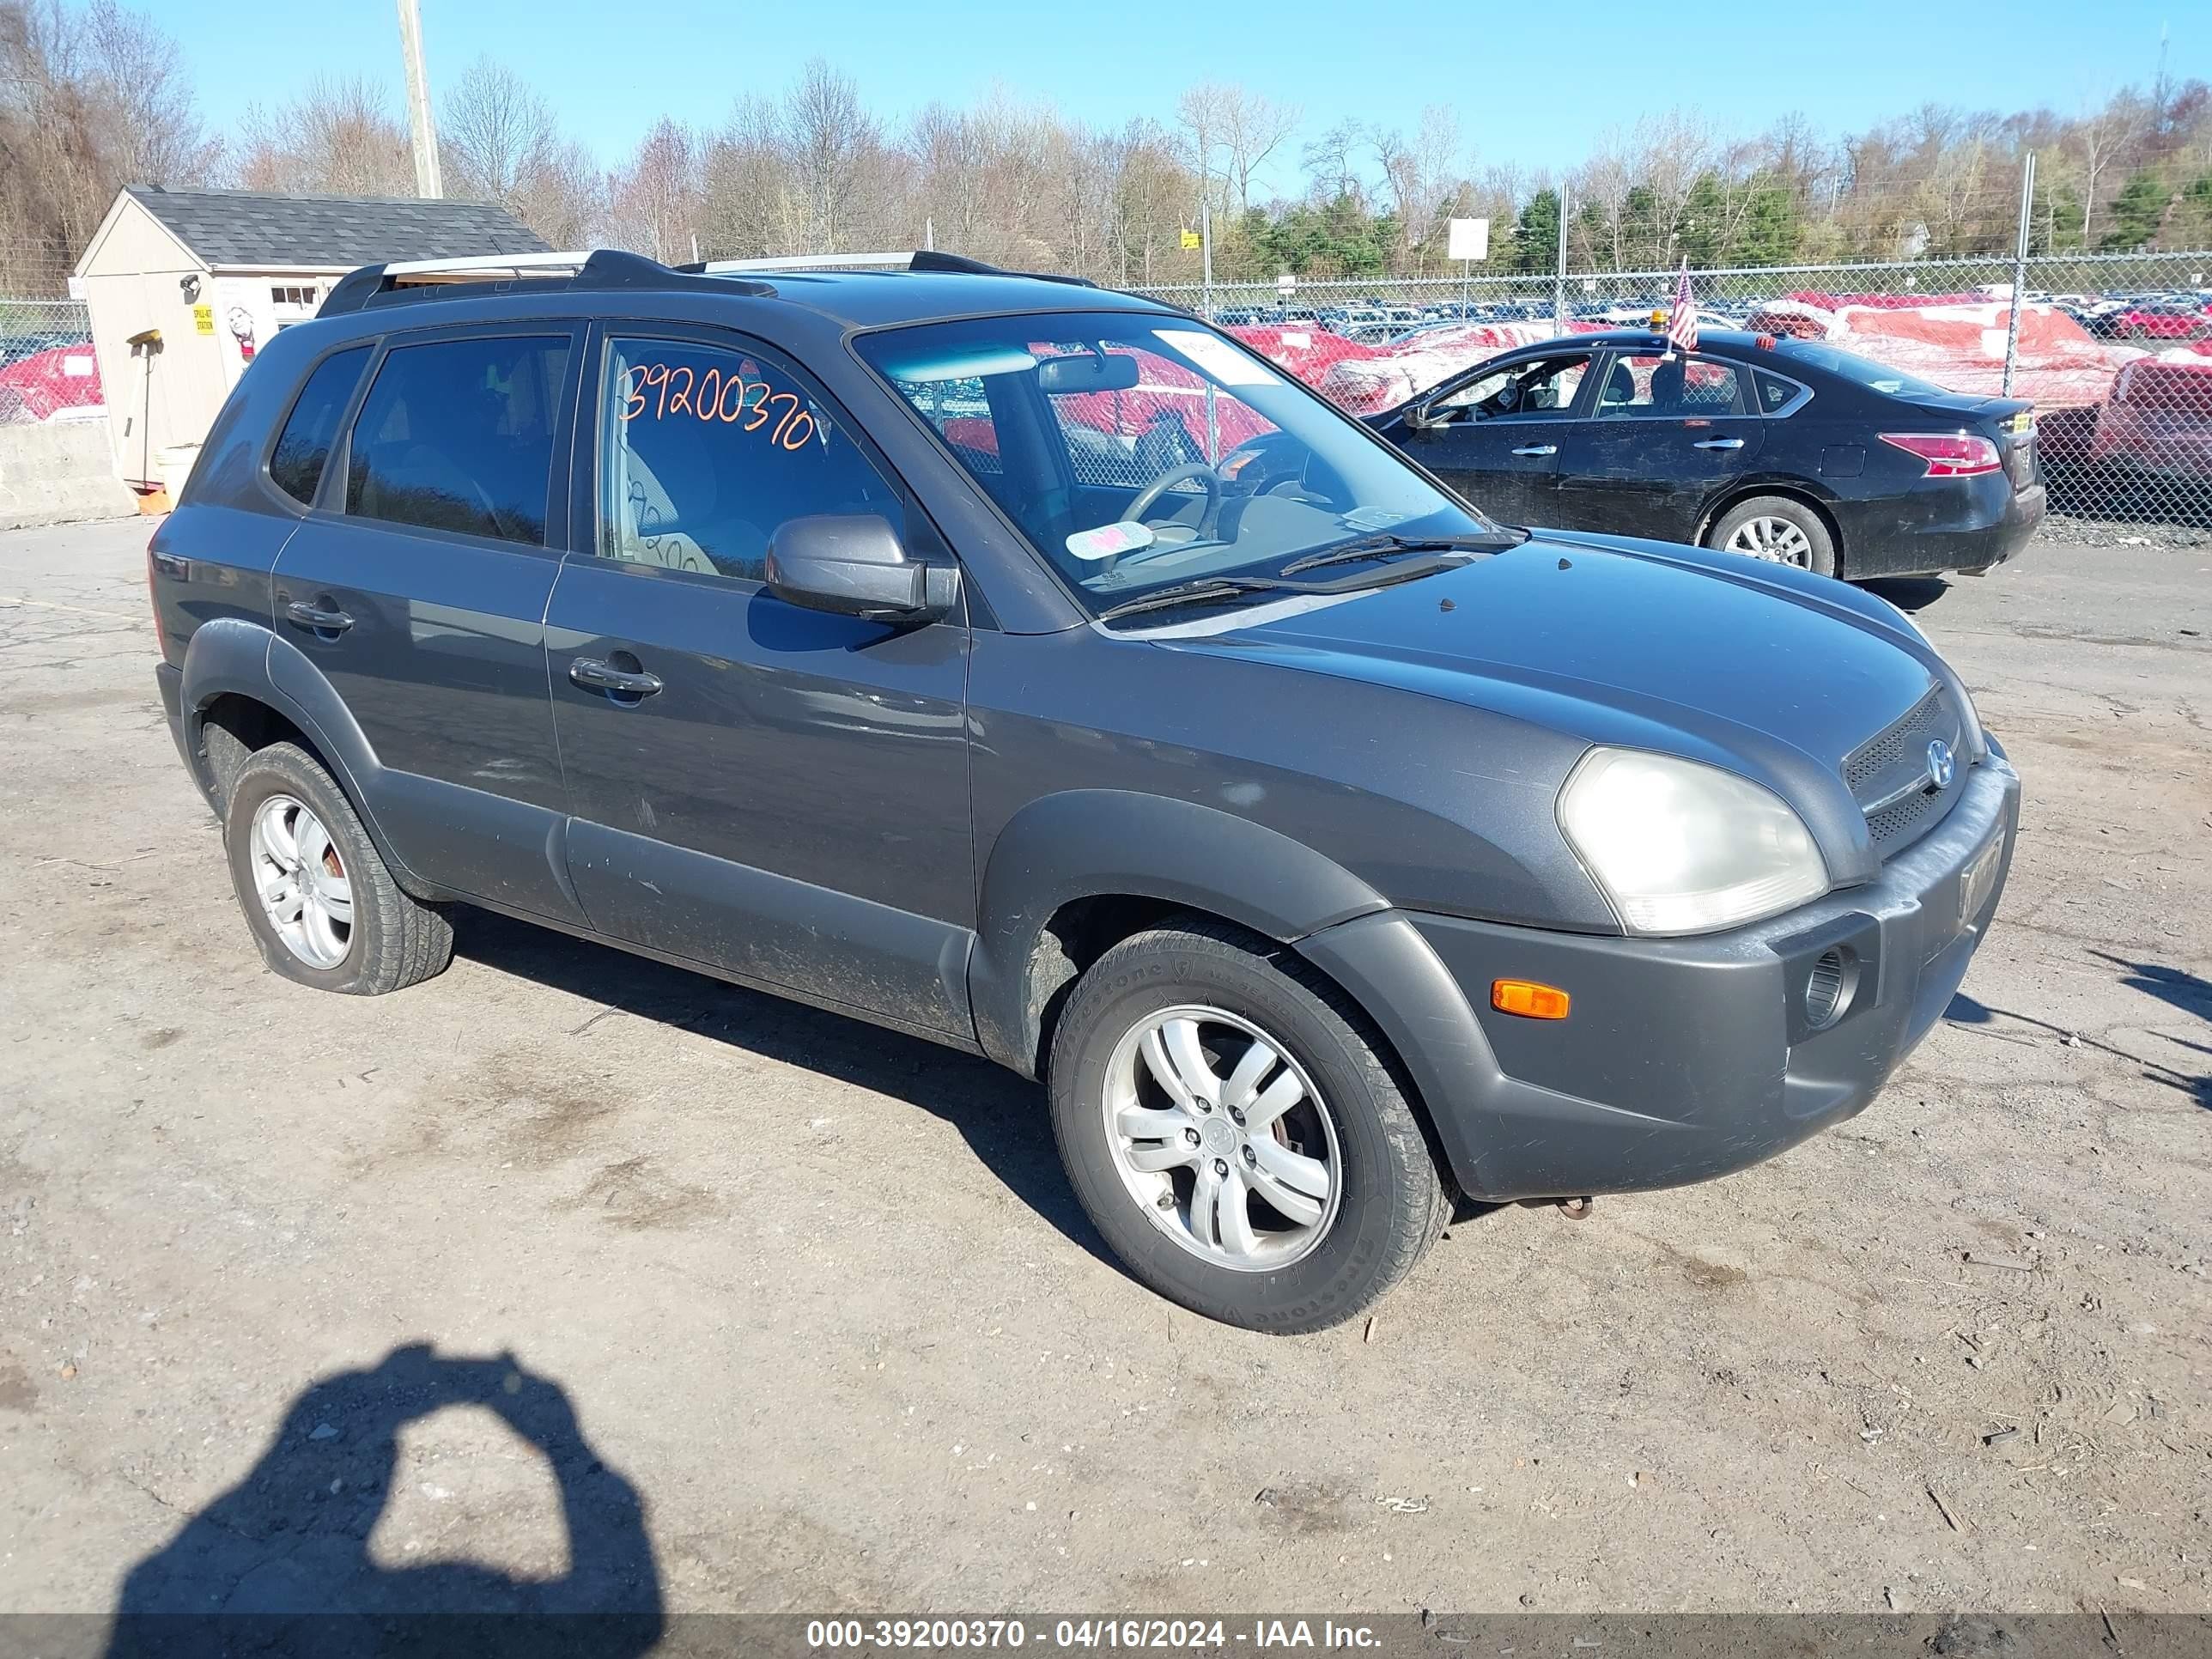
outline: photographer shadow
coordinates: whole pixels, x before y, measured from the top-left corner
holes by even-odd
[[[562,1389],[522,1370],[512,1358],[452,1358],[419,1345],[396,1348],[373,1369],[325,1376],[301,1394],[256,1467],[127,1575],[107,1650],[110,1659],[272,1649],[322,1653],[452,1652],[577,1656],[577,1659],[627,1659],[653,1648],[664,1632],[659,1576],[635,1488],[593,1453]],[[465,1560],[388,1568],[371,1558],[368,1540],[392,1491],[401,1428],[452,1406],[489,1409],[544,1457],[557,1485],[568,1544],[569,1571],[558,1579],[526,1579]]]

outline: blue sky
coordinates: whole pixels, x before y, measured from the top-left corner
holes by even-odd
[[[612,162],[662,113],[713,126],[742,93],[780,90],[810,55],[822,54],[853,76],[878,114],[893,121],[932,100],[967,100],[997,82],[1091,123],[1170,115],[1178,91],[1198,79],[1234,80],[1304,108],[1307,136],[1348,115],[1412,128],[1425,103],[1455,104],[1477,162],[1571,163],[1603,129],[1676,105],[1702,108],[1728,128],[1749,133],[1795,110],[1830,136],[1932,102],[2007,110],[2044,104],[2068,112],[2154,72],[2161,24],[2172,23],[2169,64],[2175,75],[2212,76],[2212,12],[2167,0],[2014,0],[1706,4],[1401,0],[1397,4],[1225,3],[1129,0],[1106,6],[1002,0],[932,4],[907,0],[818,0],[764,5],[732,0],[420,0],[433,86],[484,52],[502,58],[556,100],[576,134]],[[388,85],[399,108],[400,57],[392,0],[338,5],[300,0],[227,0],[217,14],[199,0],[137,0],[180,43],[207,117],[226,125],[250,102],[282,100],[319,73],[364,73]]]

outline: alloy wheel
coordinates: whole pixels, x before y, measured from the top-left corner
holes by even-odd
[[[1774,516],[1759,516],[1746,520],[1729,536],[1724,549],[1764,560],[1808,568],[1811,568],[1811,542],[1801,527],[1789,520]]]
[[[249,858],[256,890],[268,922],[289,951],[301,962],[318,969],[331,969],[343,962],[352,945],[354,911],[349,878],[333,839],[312,809],[294,796],[280,793],[270,796],[256,810],[250,833]]]
[[[1102,1101],[1109,1145],[1124,1186],[1157,1228],[1209,1263],[1238,1271],[1273,1271],[1301,1259],[1319,1245],[1337,1215],[1342,1188],[1341,1154],[1331,1113],[1309,1074],[1284,1046],[1247,1019],[1209,1005],[1182,1005],[1152,1013],[1123,1036],[1108,1065]]]

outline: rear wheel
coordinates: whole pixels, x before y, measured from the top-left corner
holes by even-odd
[[[272,971],[307,986],[349,994],[380,994],[434,975],[451,961],[453,934],[445,916],[412,899],[397,886],[349,802],[325,769],[295,744],[281,743],[250,753],[231,781],[224,817],[224,836],[235,892],[263,957]]]
[[[1708,546],[1833,576],[1838,573],[1833,538],[1820,515],[1805,504],[1786,496],[1764,496],[1741,501],[1715,522],[1705,538]]]
[[[1376,1302],[1419,1261],[1449,1215],[1443,1188],[1413,1110],[1355,1006],[1292,953],[1195,919],[1133,936],[1102,956],[1072,991],[1054,1035],[1049,1077],[1055,1134],[1071,1182],[1091,1220],[1139,1280],[1197,1313],[1256,1330],[1282,1334],[1318,1329],[1352,1318]]]

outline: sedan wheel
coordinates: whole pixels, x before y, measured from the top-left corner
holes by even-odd
[[[262,801],[254,816],[250,839],[251,870],[264,916],[280,940],[301,962],[318,969],[333,969],[344,960],[352,945],[354,904],[350,882],[332,837],[313,810],[290,794],[276,793]]]
[[[1216,1266],[1247,1272],[1279,1269],[1316,1249],[1335,1218],[1340,1194],[1341,1158],[1334,1124],[1316,1086],[1285,1047],[1251,1022],[1212,1006],[1182,1004],[1146,1017],[1121,1039],[1106,1068],[1103,1100],[1107,1139],[1122,1182],[1150,1221],[1180,1245]]]
[[[1737,526],[1724,544],[1725,550],[1764,560],[1808,568],[1813,568],[1811,544],[1802,529],[1790,520],[1778,517],[1761,516],[1749,519]]]

